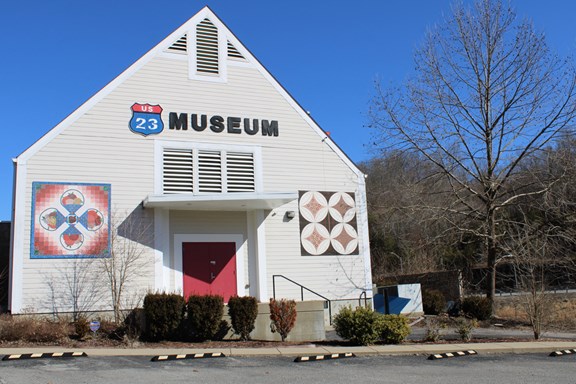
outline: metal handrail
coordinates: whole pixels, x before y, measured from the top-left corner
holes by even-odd
[[[331,300],[320,294],[290,279],[283,275],[272,275],[273,285],[273,298],[276,299],[276,292],[275,281],[276,277],[282,278],[300,287],[301,291],[301,301],[304,301],[304,289],[311,293],[325,300],[327,304],[329,313],[329,324],[332,325],[332,319]]]
[[[367,293],[364,289],[364,291],[362,291],[359,297],[359,306],[363,305],[362,304],[362,298],[364,295],[364,306],[367,307]]]

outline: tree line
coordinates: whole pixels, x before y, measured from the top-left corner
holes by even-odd
[[[575,179],[574,166],[574,123],[576,116],[576,70],[572,59],[559,57],[547,45],[544,33],[537,31],[529,19],[519,19],[510,4],[496,0],[478,0],[472,4],[455,4],[444,21],[428,31],[422,43],[415,53],[415,68],[408,80],[398,87],[378,84],[369,109],[369,126],[373,132],[373,145],[378,155],[361,165],[368,176],[368,198],[374,280],[387,275],[450,269],[468,270],[481,265],[486,273],[483,288],[492,304],[496,287],[498,265],[514,262],[525,275],[532,274],[539,287],[543,287],[543,265],[570,265],[574,262]]]

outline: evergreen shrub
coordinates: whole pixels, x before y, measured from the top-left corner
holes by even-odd
[[[435,290],[424,290],[422,294],[423,308],[425,314],[430,315],[437,315],[445,311],[446,304],[446,300],[444,296],[441,291]]]
[[[386,315],[380,315],[382,316],[380,337],[382,342],[386,344],[399,344],[409,335],[411,330],[406,317],[402,315],[388,314]]]
[[[185,309],[185,302],[183,297],[179,294],[161,293],[148,293],[144,299],[144,305],[143,307],[147,325],[146,339],[151,341],[170,340],[178,339],[179,335],[179,331],[182,323]]]
[[[353,310],[351,306],[347,306],[342,308],[334,318],[333,323],[337,334],[344,339],[356,345],[365,345],[372,344],[379,340],[383,326],[383,316],[369,308],[360,306]]]
[[[222,325],[222,319],[224,311],[224,304],[223,297],[218,295],[206,295],[200,296],[196,295],[192,295],[188,298],[187,307],[187,320],[186,325],[187,333],[194,341],[215,340],[218,333]]]
[[[467,316],[481,321],[486,320],[490,318],[492,314],[492,308],[490,303],[488,299],[484,297],[478,296],[471,296],[463,299],[461,305],[461,311]]]
[[[250,296],[242,297],[235,296],[230,298],[228,304],[228,313],[230,317],[234,333],[239,335],[241,340],[250,340],[250,333],[255,329],[255,323],[258,313],[258,303],[256,298]]]

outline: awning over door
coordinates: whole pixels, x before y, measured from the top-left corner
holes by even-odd
[[[143,201],[144,208],[162,208],[174,210],[224,211],[247,211],[263,209],[273,209],[295,200],[298,198],[298,193],[294,192],[250,193],[229,193],[207,194],[194,194],[190,193],[176,194],[148,195]]]

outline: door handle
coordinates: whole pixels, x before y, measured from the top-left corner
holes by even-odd
[[[211,279],[214,280],[215,278],[214,272],[213,274],[211,271]]]

